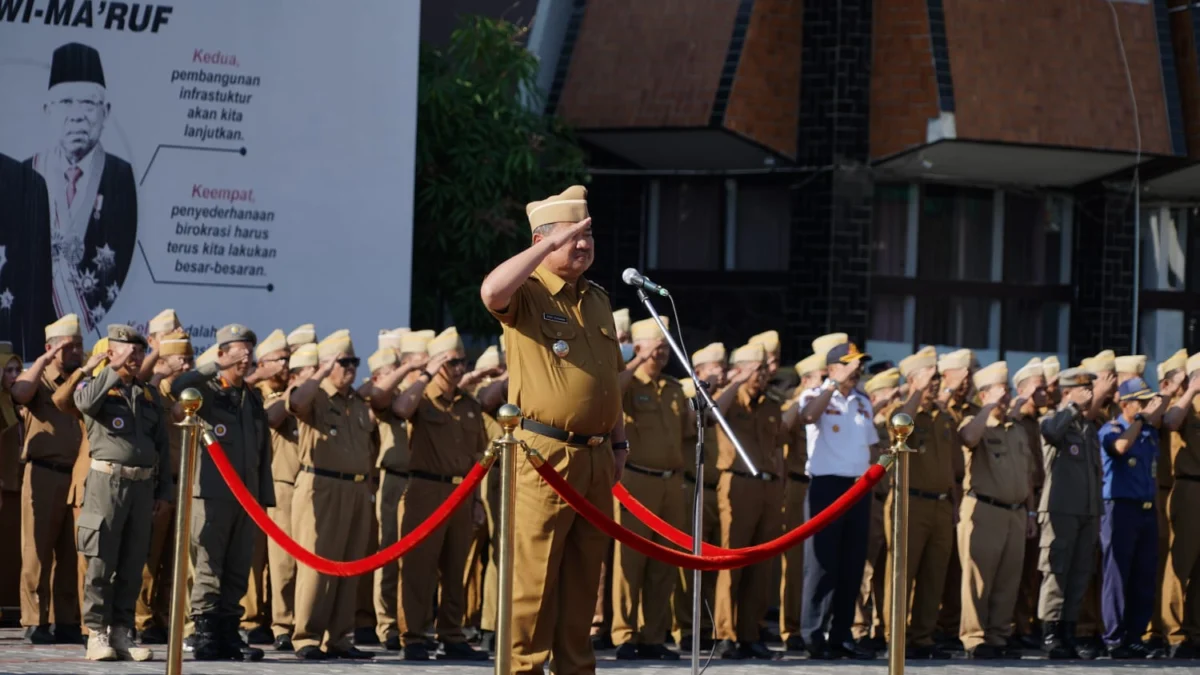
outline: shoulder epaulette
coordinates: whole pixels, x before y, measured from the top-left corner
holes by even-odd
[[[664,381],[670,384],[678,386],[682,386],[681,381],[677,378],[673,376],[665,374],[660,375]]]
[[[587,279],[590,286],[602,292],[606,295],[608,295],[608,291],[602,286],[594,281]]]

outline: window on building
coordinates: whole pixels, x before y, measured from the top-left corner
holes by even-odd
[[[936,185],[925,185],[922,197],[920,215],[918,274],[920,279],[935,280],[992,281],[992,263],[994,243],[993,191],[978,189]]]
[[[767,270],[780,271],[787,270],[788,266],[791,219],[791,196],[787,185],[734,183],[736,207],[733,221],[726,225],[732,229],[734,242],[733,268],[740,270]]]
[[[871,240],[872,258],[872,269],[875,274],[894,276],[905,276],[908,262],[909,214],[911,201],[910,196],[911,188],[907,185],[882,184],[875,187],[874,218]]]
[[[1166,204],[1143,205],[1140,223],[1140,279],[1141,283],[1138,346],[1152,364],[1182,348],[1191,352],[1200,351],[1200,241],[1200,212],[1195,207]]]
[[[1004,248],[1003,281],[1009,283],[1032,284],[1064,284],[1070,282],[1070,266],[1064,264],[1064,241],[1069,248],[1070,240],[1064,237],[1072,230],[1072,213],[1070,200],[1058,195],[1042,196],[1007,193],[1004,198],[1004,227],[1003,236]]]
[[[715,270],[721,268],[721,241],[723,234],[723,185],[720,179],[703,178],[673,179],[656,180],[651,186],[650,223],[649,228],[651,239],[649,262],[652,268],[675,270]]]

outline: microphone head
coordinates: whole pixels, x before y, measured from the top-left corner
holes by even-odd
[[[621,277],[625,284],[636,285],[641,278],[641,274],[634,268],[626,268],[623,272]]]

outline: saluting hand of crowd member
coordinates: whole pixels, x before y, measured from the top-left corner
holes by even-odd
[[[938,402],[944,406],[950,403],[956,393],[960,391],[968,376],[970,371],[964,368],[949,369],[942,375],[943,379],[941,391],[939,391]]]

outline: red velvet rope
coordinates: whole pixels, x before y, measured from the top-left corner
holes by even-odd
[[[303,548],[273,521],[250,493],[229,461],[219,443],[206,437],[206,447],[218,471],[239,503],[259,528],[299,562],[324,574],[342,577],[355,576],[370,572],[394,561],[406,554],[444,524],[448,517],[472,494],[482,481],[491,465],[477,463],[444,503],[425,521],[414,530],[395,543],[365,558],[344,562],[334,561],[317,555]]]
[[[873,465],[840,499],[805,523],[777,538],[754,546],[736,549],[729,549],[702,542],[702,554],[707,555],[753,555],[767,550],[773,555],[781,553],[805,540],[844,513],[859,497],[853,496],[862,484],[866,484],[864,491],[872,490],[886,473],[886,468],[880,465]],[[634,498],[623,485],[618,483],[613,489],[613,494],[627,510],[657,534],[685,550],[690,550],[692,546],[692,537],[663,520]],[[841,501],[849,498],[848,502],[841,508]]]
[[[725,570],[748,566],[768,559],[817,532],[842,515],[856,502],[873,489],[887,471],[882,465],[874,465],[845,493],[832,504],[800,527],[777,540],[756,546],[718,554],[696,555],[680,552],[653,542],[623,527],[581,495],[550,465],[542,462],[536,469],[541,477],[555,490],[564,501],[593,525],[611,537],[639,552],[660,561],[683,568],[707,571]]]

